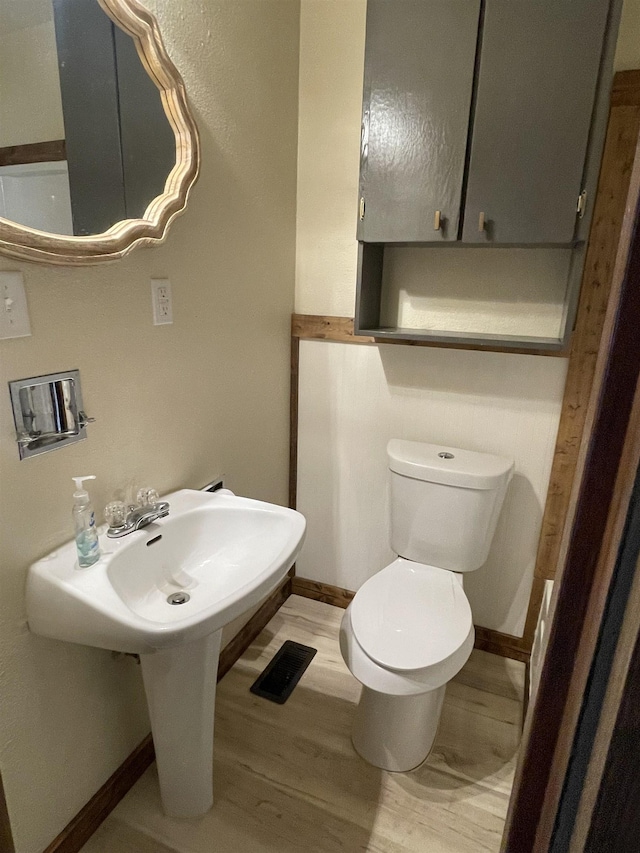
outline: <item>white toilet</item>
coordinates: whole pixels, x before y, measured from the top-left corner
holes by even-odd
[[[513,467],[513,461],[498,456],[416,442],[392,439],[387,447],[390,469],[391,547],[400,556],[361,586],[345,613],[340,630],[340,647],[346,664],[363,686],[352,737],[357,752],[372,765],[391,771],[411,770],[421,764],[430,752],[435,737],[447,682],[464,666],[473,648],[474,632],[471,610],[463,588],[463,573],[478,569],[486,560]]]

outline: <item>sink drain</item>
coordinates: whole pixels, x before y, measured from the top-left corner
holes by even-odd
[[[167,602],[172,605],[180,605],[185,603],[190,600],[190,596],[185,592],[178,592],[172,594],[167,597]]]

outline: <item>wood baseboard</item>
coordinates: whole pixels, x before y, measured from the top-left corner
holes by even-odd
[[[479,626],[475,626],[475,630],[476,634],[474,648],[488,652],[525,663],[529,663],[531,655],[528,642],[525,638],[517,637]]]
[[[301,596],[346,609],[355,595],[355,592],[332,585],[295,576],[292,580],[292,594],[296,594]]]
[[[500,656],[528,663],[530,656],[525,639],[501,633],[494,630],[476,626],[476,637],[474,647]],[[295,576],[292,580],[292,593],[339,607],[346,608],[355,596],[355,592],[328,584]]]
[[[218,670],[218,682],[226,674],[250,646],[292,593],[292,578],[287,576],[286,580],[277,588],[234,638],[222,651],[220,655]]]
[[[49,846],[45,849],[44,853],[78,853],[84,845],[121,800],[154,761],[155,756],[152,738],[150,733],[130,755]]]
[[[47,848],[43,853],[78,853],[84,845],[117,805],[154,761],[155,755],[151,733],[149,734]],[[291,594],[292,580],[288,575],[285,580],[266,601],[236,636],[222,651],[220,655],[217,678],[218,682],[229,670],[247,649]]]

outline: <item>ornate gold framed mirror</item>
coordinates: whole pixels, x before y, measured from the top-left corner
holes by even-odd
[[[137,246],[161,244],[171,223],[186,207],[188,196],[200,170],[198,130],[189,108],[182,79],[166,52],[156,18],[136,0],[0,0],[0,253],[23,260],[70,265],[83,265],[118,259]]]

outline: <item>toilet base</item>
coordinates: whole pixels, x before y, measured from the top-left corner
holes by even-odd
[[[440,717],[446,684],[434,690],[417,695],[399,696],[380,693],[363,686],[360,700],[356,713],[352,737],[354,748],[368,763],[385,770],[399,772],[414,769],[426,759],[433,745]]]

